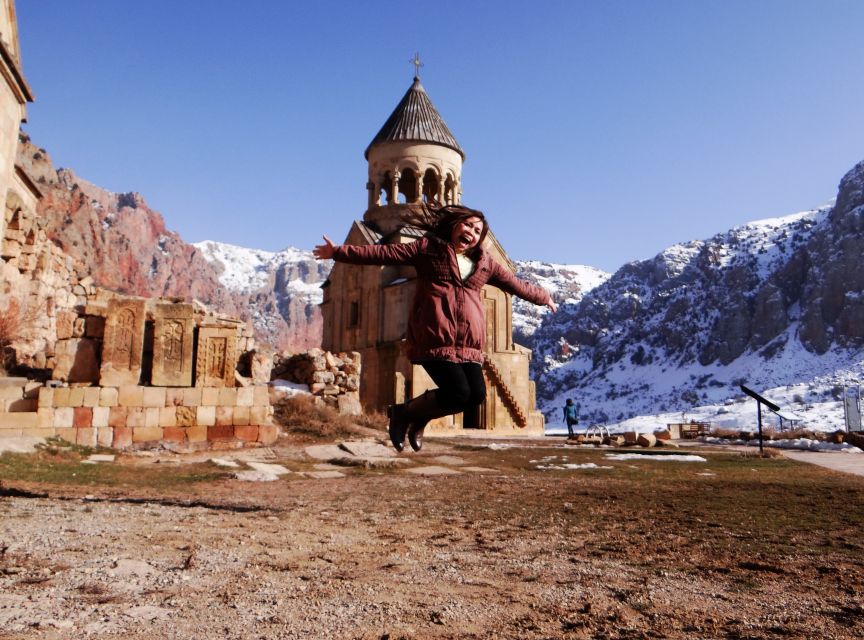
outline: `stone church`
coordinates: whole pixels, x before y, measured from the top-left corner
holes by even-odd
[[[422,207],[424,201],[457,204],[462,202],[462,166],[466,155],[425,92],[417,76],[410,88],[364,152],[368,163],[368,205],[362,219],[354,222],[343,243],[348,244],[407,243],[415,241],[422,233],[403,222],[405,215]],[[361,400],[367,409],[383,411],[387,405],[415,397],[435,386],[422,367],[407,360],[405,339],[408,315],[415,288],[415,273],[412,266],[357,266],[336,263],[324,287],[323,316],[323,348],[330,351],[357,351],[362,355]],[[512,342],[512,296],[490,285],[483,290],[487,324],[486,361],[483,368],[487,384],[487,398],[474,415],[459,414],[434,421],[426,431],[431,434],[484,433],[499,435],[544,435],[544,418],[535,405],[535,385],[529,378],[530,350]],[[515,272],[516,268],[490,230],[484,246],[500,264]]]

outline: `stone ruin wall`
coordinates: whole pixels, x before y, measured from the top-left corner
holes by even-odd
[[[238,320],[210,312],[202,305],[174,300],[134,298],[96,288],[81,266],[47,239],[41,219],[33,213],[35,209],[8,197],[0,261],[0,338],[6,371],[17,377],[1,379],[0,388],[0,436],[29,435],[61,438],[81,445],[114,447],[120,449],[160,446],[176,449],[228,448],[273,443],[278,435],[267,388],[270,377],[269,361],[256,350],[251,328]],[[239,361],[247,377],[236,372]]]
[[[273,380],[282,380],[309,386],[309,391],[315,398],[316,403],[333,408],[341,414],[358,415],[362,413],[359,394],[361,367],[361,354],[357,352],[347,352],[332,353],[316,347],[305,352],[291,355],[277,354],[273,361],[272,376]]]

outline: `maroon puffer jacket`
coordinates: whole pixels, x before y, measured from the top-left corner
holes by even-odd
[[[485,343],[486,322],[484,305],[481,298],[481,289],[487,283],[539,305],[546,305],[551,298],[544,289],[518,279],[482,250],[474,271],[464,282],[460,276],[453,244],[428,236],[411,243],[361,246],[343,245],[335,247],[334,260],[354,264],[377,265],[413,265],[417,272],[417,287],[408,324],[409,357],[415,362],[433,359],[457,362],[483,362],[482,348]]]

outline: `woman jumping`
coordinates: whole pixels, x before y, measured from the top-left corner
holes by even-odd
[[[335,244],[325,235],[325,244],[316,246],[313,251],[315,258],[362,265],[413,265],[417,273],[417,284],[407,328],[408,355],[412,363],[421,364],[438,387],[405,403],[392,405],[388,408],[390,440],[397,451],[403,451],[406,434],[413,451],[421,450],[424,429],[429,420],[473,409],[485,400],[486,392],[482,369],[486,322],[481,290],[487,283],[538,305],[546,305],[554,312],[557,308],[547,291],[516,277],[496,262],[482,246],[488,231],[488,224],[482,212],[457,205],[427,208],[424,216],[410,219],[409,223],[426,231],[426,236],[414,242],[363,246]]]

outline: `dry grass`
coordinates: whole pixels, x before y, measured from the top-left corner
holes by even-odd
[[[342,415],[332,408],[316,403],[315,397],[303,395],[284,398],[274,405],[275,419],[284,429],[287,435],[312,441],[356,437],[359,433],[366,434],[369,429],[380,431],[386,430],[387,419],[380,413],[366,413],[356,416]]]

